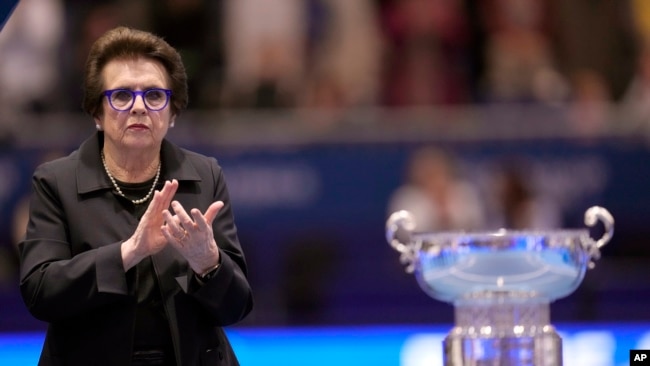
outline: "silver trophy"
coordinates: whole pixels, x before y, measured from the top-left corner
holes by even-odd
[[[443,342],[445,366],[562,366],[562,340],[550,322],[550,303],[575,291],[584,277],[587,268],[592,268],[600,255],[600,248],[612,238],[614,222],[612,215],[603,207],[593,206],[585,212],[585,224],[592,227],[600,220],[604,225],[604,235],[598,240],[591,239],[588,229],[539,230],[501,230],[490,232],[450,232],[436,233],[416,232],[414,219],[408,211],[399,211],[392,214],[386,222],[386,234],[389,244],[400,253],[400,261],[406,265],[406,271],[414,274],[421,288],[434,299],[454,304],[455,325]]]

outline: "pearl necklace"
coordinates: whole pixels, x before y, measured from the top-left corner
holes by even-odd
[[[108,168],[103,151],[101,153],[102,162],[105,170],[114,187],[119,195],[125,198],[130,200],[134,205],[138,205],[143,203],[147,201],[151,196],[158,182],[160,174],[161,169],[161,165],[160,161],[157,170],[156,175],[152,186],[146,196],[140,199],[134,200],[128,198],[122,191],[118,185],[115,179]]]

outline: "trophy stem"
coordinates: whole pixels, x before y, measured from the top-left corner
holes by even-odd
[[[550,322],[550,307],[549,300],[537,296],[533,293],[505,291],[488,291],[469,295],[455,301],[455,326],[444,340],[445,359],[444,366],[562,366],[561,339]]]

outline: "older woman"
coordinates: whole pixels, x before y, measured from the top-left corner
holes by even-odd
[[[186,74],[179,54],[162,39],[150,33],[120,27],[105,33],[91,48],[85,71],[84,110],[93,117],[98,131],[68,156],[39,166],[33,176],[33,188],[26,237],[19,245],[21,260],[21,293],[32,316],[49,323],[39,365],[237,365],[237,360],[221,327],[241,321],[252,309],[252,299],[243,252],[239,243],[224,176],[216,160],[178,147],[164,138],[187,103]]]

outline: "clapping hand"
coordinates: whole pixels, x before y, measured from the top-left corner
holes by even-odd
[[[123,243],[121,249],[123,264],[126,271],[148,256],[155,254],[164,248],[167,244],[168,240],[161,232],[160,227],[164,222],[161,212],[169,206],[178,188],[178,181],[173,180],[171,181],[166,181],[163,187],[160,191],[156,190],[152,200],[142,217],[133,235]]]
[[[163,217],[165,221],[161,228],[162,233],[167,240],[188,262],[195,273],[201,274],[218,264],[220,259],[218,247],[213,235],[212,224],[217,214],[224,205],[222,201],[213,202],[204,213],[195,208],[191,209],[189,214],[178,201],[171,201],[171,207],[174,213],[167,209],[163,210]]]

